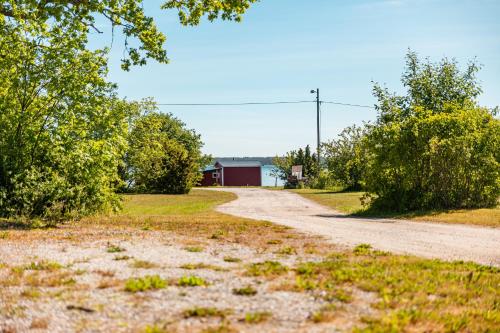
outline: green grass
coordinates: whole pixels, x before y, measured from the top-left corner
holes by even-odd
[[[141,292],[150,290],[161,289],[165,288],[167,285],[167,281],[163,280],[157,274],[152,276],[147,276],[140,278],[132,278],[126,281],[125,287],[125,291],[134,293],[137,292]]]
[[[365,192],[345,192],[333,190],[298,189],[290,191],[303,196],[320,204],[331,208],[340,212],[354,216],[365,217],[390,218],[397,218],[408,219],[418,221],[424,221],[446,223],[457,223],[496,227],[500,227],[500,207],[492,208],[450,210],[446,211],[442,210],[435,210],[417,211],[406,213],[401,213],[386,211],[378,211],[362,206],[360,199]]]
[[[130,265],[132,268],[143,269],[149,269],[156,268],[159,266],[156,264],[148,261],[140,260],[134,260],[134,262]]]
[[[193,189],[189,194],[185,195],[124,195],[124,208],[121,215],[138,216],[176,215],[188,215],[210,211],[219,204],[235,199],[235,195],[231,193]]]
[[[186,309],[184,312],[184,317],[186,318],[197,317],[216,317],[225,318],[229,313],[230,315],[231,311],[218,309],[214,307],[195,307],[190,309]]]
[[[222,267],[214,265],[202,263],[187,263],[189,264],[184,264],[180,266],[180,268],[188,270],[207,269],[217,271],[225,271],[226,269]]]
[[[207,286],[208,284],[209,283],[202,278],[197,276],[192,275],[190,276],[184,276],[179,279],[177,285],[183,287],[188,287],[203,286]]]
[[[245,323],[250,324],[258,324],[266,321],[271,318],[272,314],[273,313],[267,312],[252,312],[250,313],[246,313],[244,319]]]
[[[183,249],[189,252],[194,252],[194,253],[198,252],[202,252],[203,250],[203,248],[202,247],[192,246],[188,246],[190,247],[186,247]]]
[[[278,262],[272,261],[267,261],[259,263],[254,263],[248,266],[246,273],[250,276],[276,276],[284,274],[288,271],[288,267],[285,266]]]
[[[109,253],[117,253],[126,251],[127,250],[119,246],[112,244],[108,244],[106,252],[107,251]]]
[[[60,264],[56,262],[46,261],[41,261],[37,262],[33,262],[25,266],[23,266],[23,269],[28,270],[41,270],[52,271],[57,270],[62,268],[64,267]]]
[[[294,247],[290,246],[283,246],[285,247],[281,247],[278,251],[276,251],[277,254],[286,255],[292,255],[297,254],[297,250]]]
[[[415,328],[419,331],[442,331],[453,332],[462,330],[482,332],[488,331],[496,331],[500,329],[500,288],[500,269],[469,263],[422,259],[414,257],[382,254],[361,244],[351,254],[335,255],[320,262],[305,262],[295,269],[295,281],[287,288],[295,291],[322,290],[326,301],[336,300],[346,303],[352,302],[352,297],[343,287],[351,285],[367,292],[376,292],[380,298],[374,306],[381,312],[373,317],[367,317],[363,319],[367,327],[359,331],[374,332],[400,332]],[[313,321],[322,321],[331,314],[320,312],[314,315]]]
[[[243,261],[239,258],[228,256],[224,257],[223,259],[225,262],[236,263]]]

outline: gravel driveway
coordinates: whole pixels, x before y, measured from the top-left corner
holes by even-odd
[[[238,195],[238,199],[217,207],[220,212],[253,219],[265,220],[295,228],[299,230],[324,236],[329,240],[337,244],[352,246],[362,243],[368,243],[378,249],[397,253],[449,260],[457,260],[474,261],[482,264],[500,266],[500,229],[433,223],[413,222],[401,220],[385,219],[351,218],[287,191],[276,191],[254,188],[224,188],[219,190],[232,192]]]

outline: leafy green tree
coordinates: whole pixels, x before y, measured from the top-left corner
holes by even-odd
[[[185,124],[171,115],[150,111],[137,119],[129,136],[129,149],[126,160],[128,164],[129,173],[135,190],[141,192],[179,194],[188,193],[191,188],[198,183],[201,178],[201,168],[209,163],[210,157],[201,154],[202,142],[199,135],[193,131],[185,128]]]
[[[85,37],[90,31],[102,33],[95,19],[107,20],[114,30],[120,28],[125,37],[125,56],[122,62],[122,68],[128,70],[131,65],[144,65],[148,57],[163,63],[169,62],[163,45],[166,39],[164,34],[158,30],[153,19],[145,15],[142,0],[42,0],[7,0],[0,5],[0,24],[9,23],[24,26],[37,27],[30,32],[35,36],[43,35],[43,30],[47,28],[58,27],[64,30],[72,30],[78,33],[76,38]],[[255,0],[166,0],[161,5],[161,9],[177,9],[180,21],[184,25],[198,25],[202,17],[207,16],[208,20],[212,21],[220,17],[224,20],[231,20],[240,21],[243,14]],[[71,34],[65,38],[74,38]]]
[[[279,171],[278,172],[280,176],[279,177],[286,182],[290,179],[292,170],[292,166],[297,165],[302,165],[303,169],[302,173],[303,177],[311,179],[318,175],[317,163],[317,159],[315,154],[311,154],[310,148],[308,144],[304,149],[300,148],[297,150],[287,152],[285,156],[279,157],[278,156],[273,159],[273,163]]]
[[[117,170],[120,159],[125,150],[129,111],[127,103],[115,97],[115,86],[106,81],[107,67],[103,51],[89,52],[77,46],[85,41],[83,36],[77,36],[71,31],[52,29],[34,37],[20,25],[3,23],[0,28],[0,217],[20,216],[31,217],[58,218],[88,214],[119,206],[113,188],[119,181]]]
[[[122,68],[127,70],[133,65],[144,65],[149,57],[162,63],[168,62],[164,46],[165,36],[158,31],[152,18],[145,16],[141,0],[43,0],[8,0],[0,4],[0,217],[26,216],[56,219],[88,214],[118,207],[120,202],[114,192],[127,172],[123,159],[127,143],[127,131],[139,105],[120,100],[116,96],[116,86],[106,81],[107,69],[106,49],[92,51],[87,48],[88,34],[92,31],[100,32],[96,22],[108,21],[114,30],[121,29],[126,38]],[[210,21],[219,18],[237,21],[254,0],[166,0],[161,8],[178,10],[181,24],[195,25],[206,15]],[[174,145],[171,149],[172,163],[186,163],[185,152]]]
[[[365,128],[353,125],[344,129],[340,134],[338,139],[323,144],[324,155],[329,172],[332,178],[338,183],[342,185],[348,190],[357,190],[361,189],[367,162],[367,156],[363,146],[363,139],[366,133]]]
[[[377,194],[374,205],[397,210],[405,210],[439,208],[461,208],[495,206],[500,194],[500,122],[495,116],[497,111],[479,107],[475,99],[482,92],[475,76],[479,68],[474,62],[470,63],[464,71],[460,71],[456,62],[452,60],[444,59],[439,63],[421,62],[415,53],[409,52],[407,59],[407,68],[403,75],[402,81],[408,92],[406,96],[398,96],[375,84],[374,92],[379,101],[378,105],[379,115],[377,123],[372,126],[366,140],[369,153],[369,162],[366,174],[366,183],[368,191]]]

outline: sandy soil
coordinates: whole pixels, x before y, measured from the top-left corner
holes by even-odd
[[[288,191],[275,191],[253,188],[225,188],[220,190],[232,192],[238,195],[238,199],[217,207],[220,212],[253,219],[265,220],[295,228],[299,230],[324,236],[330,241],[340,245],[353,246],[363,243],[368,243],[378,249],[403,254],[411,254],[419,256],[449,260],[455,260],[474,261],[482,264],[500,266],[500,229],[434,223],[414,222],[401,220],[353,218],[327,208]]]
[[[354,302],[347,304],[338,302],[338,319],[336,323],[315,324],[308,318],[327,303],[320,295],[313,292],[300,293],[277,289],[281,279],[272,280],[245,275],[246,267],[251,263],[275,260],[290,268],[305,260],[322,260],[314,255],[302,257],[296,255],[284,256],[232,243],[200,238],[196,244],[201,245],[203,252],[188,252],[186,246],[196,240],[196,236],[185,238],[166,232],[122,231],[122,235],[108,236],[104,239],[92,240],[85,237],[81,239],[40,239],[30,242],[0,239],[0,333],[34,332],[147,332],[147,326],[165,328],[165,332],[200,332],[213,327],[216,332],[220,324],[230,326],[236,332],[337,332],[350,331],[356,325],[360,325],[360,317],[374,314],[370,304],[377,300],[374,294],[353,289]],[[165,289],[134,293],[126,292],[124,286],[127,279],[141,277],[147,275],[158,275],[169,282]],[[183,315],[184,311],[196,307],[212,307],[229,312],[225,318],[188,318]],[[62,266],[54,271],[26,269],[19,276],[15,271],[32,263],[46,262],[56,262]],[[209,286],[185,287],[175,285],[179,278],[192,275],[203,278]],[[258,324],[249,324],[245,322],[246,313],[267,312],[270,316],[269,320]],[[255,296],[240,296],[233,293],[233,289],[251,286],[258,292]],[[153,267],[143,268],[133,267],[136,260],[147,261]],[[206,268],[190,269],[182,268],[187,264],[204,264]],[[112,245],[121,247],[121,253],[110,253],[108,249]],[[229,256],[239,258],[242,262],[227,262],[223,259]],[[71,283],[63,282],[71,278]]]

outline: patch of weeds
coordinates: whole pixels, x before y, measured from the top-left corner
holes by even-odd
[[[141,228],[142,231],[150,231],[152,228],[150,224],[144,224]]]
[[[244,319],[245,323],[252,324],[256,324],[264,322],[268,320],[272,317],[272,313],[268,312],[253,312],[251,313],[246,313]]]
[[[179,279],[178,284],[178,285],[182,287],[207,286],[208,284],[203,278],[196,276],[192,275],[190,276],[184,276]]]
[[[313,276],[315,269],[315,264],[313,263],[301,263],[295,270],[297,274],[304,276]]]
[[[105,250],[109,253],[117,253],[126,251],[126,249],[121,247],[117,245],[112,244],[108,244],[107,246],[107,250]]]
[[[353,253],[356,255],[366,255],[370,254],[372,250],[372,246],[370,244],[366,244],[365,243],[357,245],[353,250]]]
[[[26,270],[32,270],[41,271],[39,270],[48,271],[54,271],[62,268],[64,267],[60,264],[56,262],[46,261],[42,261],[38,262],[33,262],[23,267]]]
[[[71,273],[67,272],[61,272],[53,274],[42,276],[37,272],[35,272],[25,278],[25,284],[35,287],[42,287],[40,286],[49,287],[53,287],[70,286],[76,284],[76,280],[73,278]]]
[[[159,266],[156,264],[148,261],[142,260],[134,260],[134,262],[130,265],[132,268],[141,269],[149,269],[156,268]]]
[[[268,241],[267,240],[267,244],[272,245],[282,244],[282,240],[277,239],[273,239]]]
[[[374,250],[370,253],[374,256],[380,257],[381,256],[389,256],[390,254],[389,252],[385,251],[378,250]]]
[[[226,262],[235,263],[241,262],[241,259],[239,258],[228,256],[227,256],[222,259]]]
[[[7,239],[9,236],[9,232],[7,231],[2,231],[4,232],[0,232],[0,239]]]
[[[314,312],[310,315],[309,319],[315,323],[319,323],[332,321],[335,317],[336,311],[336,306],[333,304],[329,304],[324,306],[319,310],[315,312]]]
[[[159,277],[157,274],[152,276],[147,276],[140,278],[132,278],[126,281],[125,287],[125,291],[130,292],[140,292],[149,290],[162,289],[167,286],[167,282]]]
[[[318,283],[313,279],[308,278],[304,278],[301,276],[297,276],[296,278],[295,285],[295,289],[299,291],[310,290],[314,290],[318,287]]]
[[[253,296],[257,294],[257,290],[255,289],[250,285],[249,285],[242,288],[236,288],[232,290],[233,294],[241,296]]]
[[[184,318],[199,317],[217,317],[224,318],[228,315],[231,314],[231,310],[224,310],[218,309],[214,307],[195,307],[190,309],[186,309],[184,312]]]
[[[180,268],[188,270],[204,269],[208,269],[216,271],[224,271],[225,269],[221,267],[213,265],[201,263],[192,264],[194,263],[190,263],[188,264],[184,264],[180,266]]]
[[[116,261],[127,260],[134,258],[127,255],[117,255],[112,259]]]
[[[333,300],[334,299],[344,303],[349,303],[353,301],[352,293],[348,291],[341,289],[337,289],[325,296],[325,299],[329,300]]]
[[[187,246],[189,247],[185,247],[184,250],[186,250],[186,251],[195,253],[198,252],[202,252],[204,249],[202,247],[192,246]]]
[[[246,274],[252,276],[275,276],[284,274],[288,271],[288,267],[285,266],[278,262],[272,261],[266,261],[259,263],[254,263],[248,266]]]
[[[216,230],[210,237],[210,239],[222,239],[223,237],[227,235],[227,232],[223,230]]]
[[[42,294],[38,288],[25,288],[20,294],[21,296],[26,298],[35,299],[41,297]]]
[[[297,252],[295,248],[291,246],[286,246],[281,248],[275,253],[282,255],[290,255],[297,254]]]

